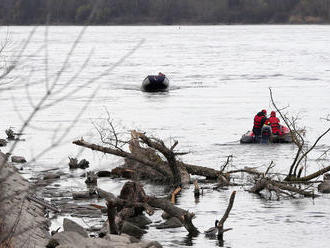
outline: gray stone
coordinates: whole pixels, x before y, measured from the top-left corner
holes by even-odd
[[[120,247],[108,240],[97,238],[90,238],[82,237],[79,233],[75,232],[70,232],[64,231],[66,232],[61,232],[54,235],[52,239],[57,241],[60,245],[55,248],[65,247],[76,248],[85,248],[89,247],[98,248],[103,248],[107,247],[111,248]]]
[[[21,156],[12,156],[11,158],[12,162],[19,163],[23,163],[27,162],[25,158]]]
[[[129,238],[131,238],[129,235],[125,234],[119,235],[109,234],[105,236],[104,239],[109,240],[113,241],[112,242],[125,244],[129,244],[131,243],[131,239]]]
[[[325,174],[323,175],[324,181],[330,181],[330,173]]]
[[[131,223],[132,223],[137,226],[141,228],[145,228],[145,226],[152,223],[152,222],[149,218],[144,215],[137,215],[139,216],[128,218],[127,221]]]
[[[161,229],[174,228],[182,227],[182,224],[179,219],[175,217],[171,217],[171,218],[167,220],[163,223],[160,224],[156,226],[157,229]]]
[[[53,240],[56,240],[60,245],[55,248],[92,248],[90,247],[97,248],[143,248],[141,247],[148,248],[155,247],[153,246],[146,246],[146,244],[151,244],[151,242],[147,242],[131,243],[130,241],[130,237],[124,234],[120,235],[107,235],[103,238],[85,238],[74,232],[61,232],[53,235]]]
[[[0,201],[0,209],[2,213],[6,213],[6,217],[1,224],[0,236],[9,232],[14,237],[11,241],[11,247],[34,247],[38,248],[46,246],[50,238],[50,235],[48,231],[48,223],[45,215],[46,213],[43,208],[36,202],[27,200],[26,196],[31,194],[30,190],[31,186],[28,181],[21,176],[17,171],[15,167],[4,164],[1,169],[0,178],[0,194],[3,198]],[[13,223],[15,223],[19,221],[17,227],[16,225],[13,231]],[[0,163],[4,162],[2,156],[0,156]]]
[[[0,146],[6,146],[8,142],[4,139],[0,139]]]
[[[318,191],[322,193],[330,193],[330,181],[328,180],[327,180],[323,182],[318,185]]]
[[[134,224],[127,221],[124,221],[120,232],[125,233],[132,236],[140,238],[138,237],[140,237],[147,232]]]
[[[95,174],[99,177],[111,177],[111,175],[112,175],[110,171],[99,171]]]
[[[80,199],[89,199],[97,197],[97,195],[92,193],[89,191],[80,191],[78,192],[72,192],[72,195],[73,199],[77,200]]]
[[[163,219],[169,219],[171,217],[168,213],[164,211],[161,216]]]
[[[95,172],[91,171],[88,171],[86,177],[87,177],[85,181],[86,184],[89,185],[87,184],[92,184],[97,185],[97,174],[96,176]]]
[[[44,175],[43,180],[54,179],[60,178],[60,175],[58,174],[52,173],[48,173]]]
[[[155,241],[142,241],[141,248],[162,248],[162,246],[159,242]]]
[[[63,224],[63,228],[65,232],[74,232],[78,233],[82,236],[85,237],[89,237],[89,236],[86,230],[81,226],[75,222],[69,219],[65,218],[64,219]]]

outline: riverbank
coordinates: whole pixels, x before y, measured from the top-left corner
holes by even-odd
[[[0,164],[5,164],[1,167],[0,180],[0,247],[25,247],[29,248],[54,247],[69,247],[73,248],[94,247],[102,247],[143,248],[152,247],[157,248],[162,247],[158,242],[145,240],[142,241],[126,234],[118,235],[107,234],[102,238],[96,238],[90,237],[87,231],[77,223],[69,219],[65,219],[62,228],[63,232],[54,231],[54,236],[51,236],[49,232],[51,221],[48,217],[47,210],[41,205],[33,201],[28,200],[27,196],[36,192],[38,187],[32,184],[22,177],[17,169],[10,164],[3,162],[5,154],[1,153],[0,160]],[[45,184],[47,180],[42,180]],[[46,186],[42,183],[38,185]]]
[[[9,164],[5,164],[1,167],[0,180],[0,194],[1,198],[0,205],[0,217],[1,229],[0,240],[1,242],[5,241],[8,245],[8,247],[45,247],[50,237],[48,231],[50,223],[49,221],[45,216],[46,213],[43,207],[36,203],[26,199],[26,196],[33,192],[33,188],[30,183],[19,174],[16,168]],[[4,157],[0,156],[0,164],[3,164]]]

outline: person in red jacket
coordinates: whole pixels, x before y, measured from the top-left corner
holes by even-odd
[[[272,111],[269,119],[268,120],[270,123],[270,125],[272,129],[272,133],[275,135],[281,135],[282,133],[280,127],[280,123],[279,125],[280,121],[279,118],[276,117],[276,112],[274,111]]]
[[[263,111],[258,112],[256,116],[254,117],[254,121],[253,132],[255,136],[257,141],[258,141],[258,139],[261,135],[261,131],[262,127],[267,119],[267,111],[265,110],[261,110]]]

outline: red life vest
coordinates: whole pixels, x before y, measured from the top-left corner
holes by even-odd
[[[268,119],[269,121],[272,129],[272,133],[274,134],[278,134],[280,135],[281,133],[280,126],[279,122],[281,121],[276,117],[272,116]]]
[[[264,117],[265,116],[260,116],[256,115],[254,118],[254,128],[261,129],[261,122]]]

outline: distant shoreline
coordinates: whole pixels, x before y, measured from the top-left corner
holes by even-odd
[[[289,26],[320,25],[330,25],[330,23],[326,22],[327,23],[312,23],[308,22],[300,23],[291,23],[288,22],[284,23],[176,23],[172,24],[152,23],[148,23],[126,24],[116,23],[94,24],[87,24],[79,23],[81,24],[69,23],[54,23],[42,24],[38,23],[32,24],[0,24],[0,27],[17,26],[97,26],[138,26],[192,26],[260,26],[264,25],[275,26],[285,25]]]

